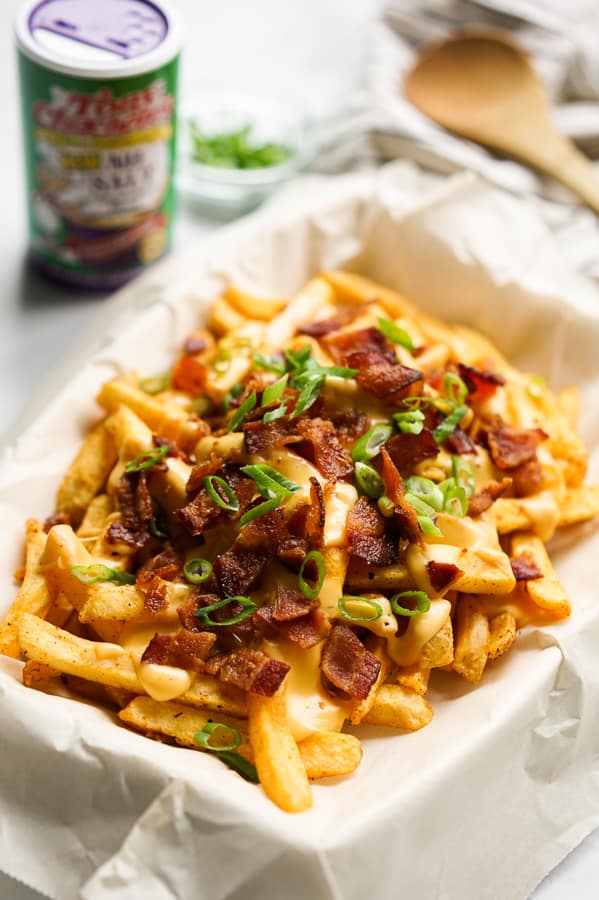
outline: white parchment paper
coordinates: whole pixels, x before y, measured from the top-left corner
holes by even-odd
[[[365,758],[354,776],[314,785],[314,809],[293,817],[278,811],[260,792],[207,755],[155,743],[124,729],[111,715],[85,702],[31,691],[20,684],[20,663],[0,658],[0,868],[57,900],[188,900],[357,900],[406,896],[426,900],[523,900],[552,867],[599,823],[599,696],[597,575],[594,564],[599,552],[599,529],[589,524],[569,530],[553,543],[554,561],[574,603],[572,618],[555,626],[519,632],[515,650],[491,665],[476,690],[457,677],[438,673],[432,686],[433,724],[412,735],[364,727]],[[21,562],[23,520],[28,514],[43,517],[52,510],[54,491],[86,427],[101,415],[92,399],[101,382],[128,367],[154,373],[169,362],[187,331],[197,324],[225,276],[260,290],[288,294],[321,268],[346,265],[393,285],[430,312],[478,327],[518,364],[548,377],[555,388],[578,382],[582,392],[582,432],[592,452],[591,478],[599,479],[599,292],[566,266],[552,237],[526,205],[467,175],[431,184],[410,166],[395,165],[374,174],[307,180],[255,217],[222,232],[154,270],[112,305],[113,321],[104,319],[101,349],[39,408],[39,415],[6,452],[0,479],[0,613],[15,595],[11,572]]]

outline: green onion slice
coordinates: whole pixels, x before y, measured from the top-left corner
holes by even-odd
[[[444,491],[444,503],[443,510],[449,514],[458,517],[463,517],[467,514],[468,506],[468,498],[465,489],[460,485],[453,483]]]
[[[424,426],[424,413],[419,409],[415,409],[404,412],[394,413],[393,418],[398,429],[401,433],[416,434],[420,434]]]
[[[442,501],[440,508],[436,509],[420,496],[407,491],[405,494],[405,499],[415,510],[417,514],[430,517],[434,516],[438,512],[442,509]]]
[[[405,480],[405,490],[409,493],[414,495],[422,499],[437,512],[443,510],[444,500],[443,492],[436,483],[429,479],[419,476],[411,476]]]
[[[253,362],[258,367],[275,373],[281,375],[286,372],[286,364],[284,359],[278,355],[267,356],[262,354],[257,353],[253,355]]]
[[[337,606],[341,617],[351,622],[370,622],[379,619],[383,613],[383,609],[379,603],[366,597],[355,595],[343,595],[339,600]],[[361,604],[369,607],[372,611],[372,615],[354,615],[347,607],[347,603],[354,604]]]
[[[241,517],[239,521],[240,526],[242,527],[254,520],[276,509],[281,503],[281,497],[277,496],[247,510]]]
[[[307,599],[312,600],[318,596],[324,582],[325,574],[325,565],[323,555],[318,551],[312,549],[304,558],[301,564],[298,574],[298,584],[301,591]],[[314,587],[307,582],[304,577],[304,573],[305,567],[311,562],[315,563],[317,570],[317,581]]]
[[[463,418],[469,412],[469,407],[465,406],[456,406],[442,422],[433,430],[433,437],[437,443],[441,443],[447,439],[456,429]]]
[[[475,476],[473,466],[459,455],[452,455],[452,475],[457,485],[463,487],[469,497],[475,493],[476,486],[475,481]]]
[[[425,592],[417,590],[410,590],[397,593],[391,597],[390,602],[393,612],[397,615],[412,617],[426,613],[430,608],[430,602],[429,598]],[[398,600],[413,600],[416,604],[415,608],[408,608],[399,604]]]
[[[184,565],[183,569],[184,575],[187,581],[192,584],[199,584],[203,583],[209,579],[213,572],[213,567],[210,561],[204,558],[194,558],[187,561]]]
[[[70,570],[71,574],[84,584],[89,585],[100,582],[110,581],[120,585],[129,584],[135,584],[136,578],[132,573],[114,569],[100,563],[97,563],[86,566],[81,565],[73,566]]]
[[[139,381],[139,386],[146,394],[154,395],[162,392],[168,389],[170,385],[170,372],[159,373],[155,375],[147,377]]]
[[[236,382],[225,395],[223,399],[223,403],[224,409],[228,412],[231,408],[231,404],[232,400],[237,398],[243,391],[243,386],[240,382]]]
[[[242,738],[240,732],[235,728],[229,725],[218,722],[207,722],[200,731],[194,735],[194,742],[204,749],[215,752],[232,751],[236,750],[242,743]],[[210,743],[211,739],[215,732],[222,729],[226,733],[230,733],[229,741],[226,743],[214,745]]]
[[[204,625],[215,626],[225,626],[237,624],[252,615],[257,608],[256,604],[249,598],[245,596],[236,596],[222,599],[198,610],[194,614]],[[243,607],[241,612],[228,619],[218,621],[211,619],[209,614],[216,610],[232,604],[237,603]]]
[[[255,766],[238,753],[227,751],[221,751],[216,754],[221,761],[230,768],[238,773],[245,780],[254,784],[258,784],[260,780]]]
[[[389,518],[394,514],[395,510],[395,505],[389,496],[385,495],[379,497],[377,501],[377,506],[380,512],[385,518]]]
[[[387,441],[392,436],[393,430],[391,426],[383,424],[378,424],[360,437],[352,447],[351,455],[354,462],[360,461],[365,462],[377,456],[380,452],[381,448]]]
[[[274,382],[266,387],[263,391],[261,405],[264,406],[268,406],[278,401],[283,394],[287,385],[288,378],[288,374],[285,374]]]
[[[162,461],[167,455],[169,451],[168,445],[145,451],[134,458],[127,466],[125,470],[128,473],[138,472],[152,467]]]
[[[358,461],[355,464],[355,481],[361,491],[367,496],[373,499],[377,499],[383,495],[385,491],[385,486],[383,480],[373,466],[368,463]]]
[[[402,346],[412,352],[415,348],[411,337],[406,330],[402,328],[392,321],[384,318],[378,318],[378,330],[391,341]]]
[[[277,470],[266,464],[254,464],[241,467],[241,471],[255,482],[257,488],[263,497],[270,499],[287,496],[300,490],[301,486],[294,482],[288,479]]]
[[[255,408],[257,401],[257,396],[255,391],[252,391],[240,405],[231,418],[227,426],[227,432],[230,433],[236,431],[248,414]]]
[[[303,380],[303,386],[301,386],[301,391],[290,419],[295,419],[313,405],[318,398],[325,382],[325,376],[321,374],[312,375],[310,372],[310,377]]]
[[[455,405],[463,405],[468,395],[468,390],[467,386],[460,376],[454,373],[446,373],[443,378],[443,388],[445,395],[450,402]]]
[[[443,537],[443,533],[441,531],[435,524],[431,517],[423,515],[417,515],[417,521],[423,533],[433,536],[439,537]]]
[[[239,510],[239,501],[233,490],[222,477],[214,475],[204,476],[204,485],[208,493],[214,502],[221,508],[227,511],[236,512]]]
[[[283,417],[287,414],[287,405],[285,400],[279,406],[272,410],[266,412],[263,417],[263,423],[268,424],[271,422]]]
[[[300,370],[304,368],[307,362],[311,357],[311,348],[309,344],[306,344],[296,350],[292,349],[285,350],[285,356],[291,367],[297,370]]]

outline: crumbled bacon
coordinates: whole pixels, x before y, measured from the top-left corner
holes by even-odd
[[[458,426],[454,431],[445,441],[445,447],[449,452],[457,455],[474,454],[477,452],[476,444],[468,434],[460,428]]]
[[[204,662],[216,640],[216,635],[206,631],[198,632],[192,632],[181,627],[175,634],[155,634],[145,650],[141,658],[142,662],[176,667],[193,671],[198,671],[204,668]]]
[[[59,512],[55,512],[50,516],[45,519],[43,527],[44,531],[48,533],[52,527],[58,524],[65,524],[70,525],[71,523],[68,514]]]
[[[144,609],[148,612],[154,615],[165,609],[167,605],[167,582],[157,575],[150,572],[141,575],[137,574],[136,585],[138,589],[142,594],[144,599]]]
[[[293,571],[298,571],[305,556],[310,551],[310,543],[304,538],[291,535],[284,538],[278,545],[276,551],[277,557],[281,563]]]
[[[379,354],[392,364],[397,364],[397,358],[392,346],[382,333],[375,327],[368,328],[327,336],[323,341],[336,362],[346,363],[350,355],[357,352]]]
[[[291,667],[286,663],[270,658],[261,651],[247,648],[243,648],[213,657],[207,662],[206,669],[211,674],[216,674],[221,681],[231,684],[243,690],[266,696],[271,696],[276,692]]]
[[[321,671],[329,683],[349,696],[356,699],[366,699],[379,674],[381,663],[373,654],[368,651],[350,628],[341,622],[334,622],[323,649],[321,659]]]
[[[191,333],[186,339],[183,345],[183,353],[190,355],[194,355],[199,354],[208,349],[210,343],[206,332],[197,332],[195,333]]]
[[[272,613],[272,617],[275,622],[285,622],[293,620],[305,615],[318,606],[318,600],[309,600],[298,590],[284,587],[283,585],[277,585],[275,599],[271,607]]]
[[[528,551],[522,551],[517,557],[510,559],[511,568],[517,581],[524,581],[536,579],[543,577],[543,573],[539,568],[532,554]]]
[[[499,482],[493,479],[489,481],[475,492],[475,494],[469,499],[468,508],[468,515],[474,517],[479,515],[491,506],[494,501],[501,496],[511,487],[512,481],[511,477],[505,477]]]
[[[146,471],[125,473],[121,478],[115,492],[117,501],[125,527],[133,531],[142,531],[150,520],[154,519],[154,513],[151,496],[148,489]]]
[[[262,453],[266,450],[287,445],[296,442],[301,439],[297,432],[296,422],[291,422],[287,417],[283,417],[265,425],[262,420],[246,422],[243,427],[245,447],[247,453],[252,454]]]
[[[195,614],[199,609],[213,604],[217,602],[221,599],[218,594],[208,593],[204,595],[199,588],[177,607],[177,615],[183,627],[190,631],[199,631],[209,630],[200,621]]]
[[[129,549],[139,549],[143,547],[149,537],[146,532],[135,531],[127,527],[122,520],[119,519],[112,522],[106,532],[105,537],[106,543],[115,546],[121,545]]]
[[[386,445],[381,448],[381,473],[385,487],[386,494],[393,502],[401,536],[413,543],[422,544],[422,536],[415,509],[405,500],[405,492],[402,477],[386,449]]]
[[[422,387],[423,376],[421,372],[402,365],[396,361],[391,361],[384,352],[360,351],[349,354],[346,361],[349,367],[357,369],[356,381],[363,390],[384,401],[391,405],[395,405],[403,398],[418,392]]]
[[[342,307],[331,317],[314,321],[303,325],[299,329],[299,333],[318,338],[340,329],[349,324],[363,312],[368,304],[355,304]]]
[[[190,535],[195,536],[199,535],[220,516],[221,512],[220,508],[212,499],[206,490],[202,488],[191,502],[187,504],[183,507],[175,511],[175,515]]]
[[[499,374],[467,365],[463,363],[458,363],[458,369],[459,375],[467,386],[470,396],[470,400],[474,402],[482,401],[493,395],[497,387],[506,384],[505,379]]]
[[[316,417],[314,418],[301,418],[297,424],[297,430],[310,447],[310,455],[321,473],[327,478],[344,478],[353,472],[353,463],[348,451],[343,448],[338,439],[332,422],[322,418]],[[302,446],[295,449],[301,453]]]
[[[545,478],[541,464],[536,454],[532,459],[509,471],[513,482],[514,494],[518,497],[527,496],[536,493],[541,490],[545,482]]]
[[[154,434],[151,439],[154,447],[168,447],[168,456],[180,458],[190,466],[195,458],[181,448],[175,440],[168,440],[158,435]],[[199,438],[209,433],[210,429],[207,423],[196,423],[196,432]]]
[[[186,486],[186,490],[189,495],[195,495],[203,486],[204,478],[217,473],[223,465],[224,461],[213,452],[212,452],[209,459],[195,464],[189,476]]]
[[[255,614],[258,622],[266,627],[267,635],[275,639],[280,638],[291,642],[303,649],[309,649],[319,643],[330,632],[330,624],[328,618],[318,609],[313,609],[306,614],[292,620],[284,622],[278,622],[273,618],[273,606],[259,608]]]
[[[424,460],[435,458],[439,452],[439,446],[435,441],[432,433],[428,428],[424,428],[419,434],[396,434],[386,442],[385,447],[393,463],[402,475],[410,473],[416,464]]]
[[[335,429],[339,442],[346,450],[350,450],[357,439],[369,430],[370,426],[370,418],[364,413],[354,409],[345,410],[331,409],[325,405],[323,412],[323,416],[331,420]]]
[[[385,523],[374,505],[366,497],[360,497],[348,515],[347,522],[347,536],[351,555],[359,557],[371,565],[378,566],[389,565],[396,561],[397,553],[393,540],[385,531]]]
[[[201,394],[205,392],[208,372],[208,367],[193,355],[184,354],[180,357],[173,370],[171,378],[172,387],[176,390],[180,390],[193,395]]]
[[[221,590],[224,596],[231,597],[242,595],[254,584],[263,572],[270,558],[268,551],[246,550],[234,545],[231,549],[217,557],[214,562],[213,568]]]
[[[292,537],[298,537],[307,541],[312,549],[319,549],[323,545],[326,514],[323,487],[315,477],[310,477],[310,503],[304,503],[294,509],[287,522],[288,531]]]
[[[495,464],[502,469],[513,468],[529,461],[535,456],[538,445],[547,438],[547,434],[540,428],[518,428],[502,423],[486,431],[490,453]]]
[[[463,573],[455,564],[440,562],[432,560],[426,563],[426,570],[432,586],[438,594],[448,589]]]

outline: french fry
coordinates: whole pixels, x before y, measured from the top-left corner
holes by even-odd
[[[538,537],[530,534],[517,534],[512,539],[511,551],[514,558],[523,553],[530,554],[538,568],[543,573],[541,578],[531,579],[526,582],[526,592],[534,604],[544,610],[550,611],[557,619],[569,616],[571,610],[570,603],[565,591],[555,572],[543,543]]]
[[[18,638],[19,622],[23,613],[28,612],[38,615],[43,615],[50,604],[50,598],[44,577],[38,570],[38,565],[46,540],[46,536],[43,525],[40,521],[33,519],[28,519],[26,523],[26,553],[25,574],[18,593],[0,626],[0,653],[16,658],[20,656],[20,650]]]
[[[584,486],[567,490],[560,504],[560,515],[559,526],[562,527],[580,523],[599,515],[599,486],[594,485],[592,486]]]
[[[270,799],[283,810],[289,812],[300,812],[312,807],[312,796],[305,766],[287,721],[284,687],[284,683],[271,698],[248,693],[249,736],[255,757],[256,769],[265,792]]]
[[[347,303],[369,303],[375,301],[381,304],[392,317],[396,318],[407,315],[413,316],[415,312],[414,308],[402,295],[395,291],[357,274],[339,270],[322,272],[322,276],[334,290],[337,297],[340,301]]]
[[[108,476],[116,461],[117,454],[112,435],[102,421],[86,437],[71,464],[58,490],[56,506],[58,512],[67,514],[73,526],[77,526],[81,521],[87,508],[94,497],[101,491]]]
[[[498,533],[502,535],[516,531],[529,528],[531,524],[530,518],[518,503],[517,499],[500,497],[494,503],[490,510],[490,515],[495,523]]]
[[[429,724],[433,717],[433,710],[429,703],[418,693],[400,684],[383,684],[378,691],[374,702],[363,722],[370,725],[383,726],[408,731],[415,731]]]
[[[231,716],[240,717],[248,717],[247,694],[234,686],[218,682],[214,677],[198,672],[190,687],[181,698],[183,702],[192,706],[209,710],[216,713],[224,713]]]
[[[52,667],[30,659],[25,662],[23,669],[22,676],[23,684],[28,687],[39,689],[50,687],[55,680],[61,673]]]
[[[572,430],[577,429],[579,414],[580,398],[579,389],[575,386],[571,386],[563,389],[556,393],[555,398],[555,403],[558,410],[564,418]]]
[[[208,325],[216,335],[221,336],[225,335],[243,326],[247,317],[239,312],[225,297],[221,297],[214,302],[211,309]]]
[[[430,673],[430,668],[425,668],[419,663],[399,668],[397,674],[396,680],[398,684],[405,688],[415,692],[424,697],[428,688]],[[452,660],[453,658],[453,646],[452,648]]]
[[[514,615],[508,611],[493,616],[489,621],[489,645],[488,656],[489,660],[493,660],[506,652],[512,644],[516,636],[517,624]]]
[[[238,312],[245,317],[252,319],[258,319],[264,321],[269,321],[285,307],[288,301],[282,298],[272,297],[258,296],[254,294],[249,294],[239,289],[232,285],[228,285],[225,291],[225,298]]]
[[[97,538],[102,531],[106,520],[112,511],[112,502],[107,493],[97,495],[91,500],[86,510],[83,518],[76,532],[78,538],[84,540]]]
[[[311,280],[289,303],[286,308],[267,325],[263,338],[264,349],[268,352],[283,346],[292,338],[299,324],[305,321],[315,314],[322,306],[332,302],[333,296],[333,291],[326,281],[319,277]]]
[[[380,669],[376,680],[366,698],[361,700],[354,700],[350,703],[348,717],[350,724],[359,724],[368,714],[376,700],[376,694],[380,687],[387,679],[391,665],[389,657],[386,651],[386,641],[371,634],[365,642],[366,648],[380,661]]]
[[[299,751],[309,779],[315,779],[345,775],[353,772],[359,766],[362,756],[362,748],[358,739],[354,735],[331,732],[317,732],[303,739],[298,745]]]
[[[97,397],[97,402],[109,412],[115,411],[122,405],[129,407],[151,430],[166,439],[176,441],[185,449],[190,448],[194,445],[205,430],[199,421],[188,415],[183,409],[173,406],[167,411],[159,401],[123,379],[117,378],[104,384]]]
[[[420,666],[424,669],[429,669],[446,666],[452,663],[454,655],[453,634],[451,619],[448,619],[436,634],[426,642],[422,650],[419,661]]]
[[[407,567],[400,563],[395,563],[385,567],[373,567],[357,557],[352,557],[349,563],[346,575],[346,583],[349,589],[357,591],[396,591],[408,588],[412,582]]]
[[[454,659],[451,667],[467,680],[474,684],[479,682],[485,667],[489,652],[489,623],[487,617],[480,609],[475,599],[463,594],[459,597],[456,615]]]

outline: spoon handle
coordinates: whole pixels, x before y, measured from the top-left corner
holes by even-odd
[[[588,158],[580,152],[570,140],[559,135],[555,135],[555,140],[548,141],[530,160],[539,168],[559,181],[569,188],[582,199],[584,203],[592,209],[599,215],[599,177],[593,168]]]

